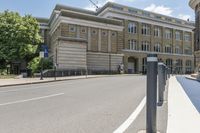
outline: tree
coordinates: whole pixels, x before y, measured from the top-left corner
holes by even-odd
[[[1,61],[5,61],[5,64],[9,64],[13,61],[25,60],[27,62],[31,60],[35,57],[38,47],[41,42],[41,38],[39,34],[39,25],[36,19],[29,15],[21,16],[18,13],[14,12],[6,11],[2,13],[0,13],[0,59]]]

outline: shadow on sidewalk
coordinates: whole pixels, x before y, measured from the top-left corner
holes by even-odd
[[[179,82],[186,93],[195,107],[198,111],[200,114],[200,82],[192,80],[186,79],[186,78],[182,76],[178,76],[176,77],[178,81]]]

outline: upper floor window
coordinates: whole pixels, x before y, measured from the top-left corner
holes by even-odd
[[[191,55],[192,53],[192,52],[191,48],[185,48],[184,50],[184,54]]]
[[[182,54],[181,49],[179,46],[176,46],[175,49],[175,53],[178,54]]]
[[[187,41],[191,41],[191,35],[187,33],[187,34],[184,35],[184,40]]]
[[[136,23],[131,22],[131,23],[128,24],[128,32],[133,34],[137,33],[137,28]]]
[[[177,40],[181,40],[181,33],[178,31],[176,31],[175,34],[175,39]]]
[[[76,27],[74,25],[70,25],[69,28],[70,33],[71,32],[75,32],[76,31]]]
[[[161,28],[159,27],[155,27],[154,30],[154,36],[156,37],[160,37],[161,35]]]
[[[142,32],[140,32],[144,35],[150,35],[150,26],[147,24],[143,24],[142,27]]]
[[[142,51],[150,51],[150,46],[149,42],[146,41],[142,41]]]
[[[166,45],[168,46],[165,46],[165,53],[172,53],[172,49],[170,45]]]
[[[136,40],[132,39],[130,40],[128,40],[129,45],[129,49],[132,50],[136,50],[137,48],[137,44]]]
[[[161,52],[161,48],[159,43],[158,43],[154,45],[154,52]]]
[[[171,39],[172,38],[172,34],[171,30],[167,29],[165,32],[165,38],[167,39]]]

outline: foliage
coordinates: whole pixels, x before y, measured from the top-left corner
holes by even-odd
[[[5,64],[11,63],[13,61],[17,60],[21,60],[30,61],[34,56],[35,58],[36,51],[41,41],[41,38],[39,34],[39,27],[38,23],[36,19],[29,15],[21,16],[17,13],[15,12],[6,11],[2,13],[0,13],[0,61],[4,61]]]
[[[53,63],[51,59],[50,58],[46,58],[42,59],[40,57],[36,57],[33,59],[28,64],[28,69],[31,69],[32,71],[32,73],[36,73],[40,72],[42,64],[43,64],[43,69],[43,70],[48,69],[52,69],[53,67]],[[43,60],[43,63],[42,62]]]

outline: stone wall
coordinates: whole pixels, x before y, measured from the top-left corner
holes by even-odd
[[[88,52],[87,55],[87,62],[88,70],[97,71],[110,71],[108,70],[114,71],[118,71],[118,68],[119,64],[123,62],[123,55],[121,54],[114,54],[102,53]]]
[[[74,69],[72,70],[79,69],[86,69],[86,48],[87,44],[86,42],[68,41],[59,41],[59,43],[57,52],[57,57],[58,69]]]

